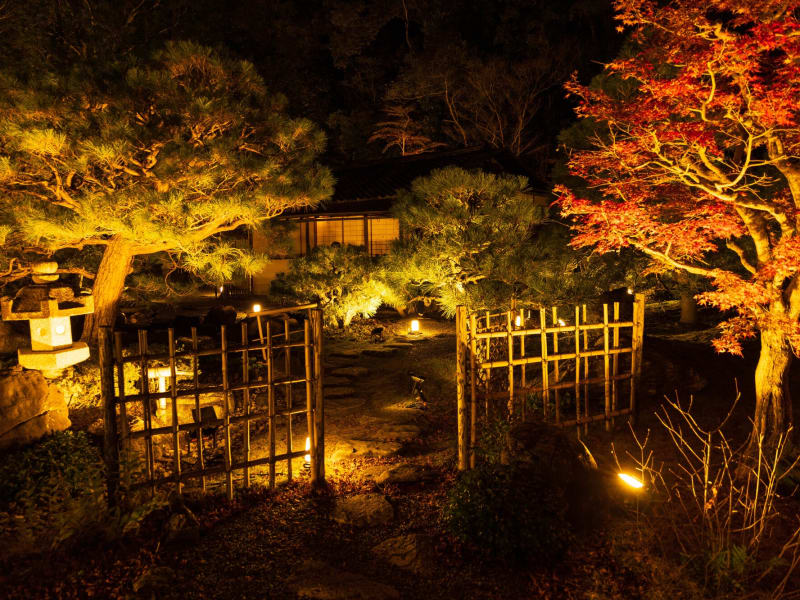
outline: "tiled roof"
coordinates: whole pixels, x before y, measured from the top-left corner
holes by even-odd
[[[332,198],[322,206],[302,213],[310,215],[385,212],[389,210],[398,190],[408,188],[414,179],[429,174],[432,170],[454,165],[466,169],[478,169],[498,173],[502,172],[531,176],[516,158],[506,152],[480,147],[463,149],[384,159],[334,170],[335,190]],[[531,180],[531,186],[535,189],[544,187]]]

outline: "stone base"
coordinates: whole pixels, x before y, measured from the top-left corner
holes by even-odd
[[[70,347],[48,351],[38,351],[23,349],[18,350],[18,354],[19,364],[23,367],[34,370],[42,371],[46,376],[51,375],[65,368],[88,359],[90,354],[89,348],[87,344],[82,342],[75,342]]]

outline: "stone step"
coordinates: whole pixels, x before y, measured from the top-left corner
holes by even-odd
[[[382,357],[386,357],[391,356],[397,353],[397,348],[385,347],[379,348],[368,348],[363,350],[363,354],[369,356]]]
[[[331,369],[330,375],[336,376],[353,377],[357,377],[365,375],[369,372],[369,368],[358,366],[351,366],[349,367],[340,367]]]
[[[324,390],[324,394],[326,398],[341,398],[351,396],[355,393],[355,388],[351,387],[326,387]]]

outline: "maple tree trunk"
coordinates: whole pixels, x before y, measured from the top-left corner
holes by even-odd
[[[692,293],[688,292],[683,292],[680,296],[680,308],[681,312],[680,317],[680,323],[686,325],[696,325],[698,320],[697,308],[697,304]]]
[[[754,427],[748,446],[748,454],[754,457],[757,452],[759,438],[765,448],[775,448],[780,434],[785,434],[792,422],[792,405],[789,386],[789,373],[793,358],[793,354],[783,332],[766,329],[761,332],[761,349],[755,375],[756,403],[754,421]]]
[[[99,326],[113,326],[117,315],[118,306],[124,287],[126,277],[130,270],[134,255],[132,245],[128,242],[119,239],[115,236],[109,242],[105,248],[94,282],[93,293],[95,309],[93,314],[87,315],[84,325],[82,336],[82,340],[92,346],[97,344]]]

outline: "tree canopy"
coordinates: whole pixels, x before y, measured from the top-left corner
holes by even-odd
[[[250,272],[261,264],[259,258],[218,238],[218,234],[244,226],[256,226],[286,210],[315,204],[330,194],[332,182],[329,173],[314,162],[324,146],[325,136],[307,120],[287,117],[284,97],[270,93],[250,63],[229,58],[220,52],[190,43],[171,43],[147,61],[127,66],[113,65],[93,79],[77,69],[65,74],[33,72],[23,75],[0,72],[0,232],[3,242],[3,268],[6,278],[25,274],[26,259],[96,246],[104,249],[95,284],[97,314],[102,325],[111,321],[133,257],[162,252],[174,267],[226,279],[235,268]]]
[[[615,3],[621,23],[630,28],[635,50],[606,66],[609,74],[630,83],[624,94],[572,82],[566,87],[580,101],[577,115],[598,127],[590,148],[573,152],[569,163],[572,174],[582,179],[600,198],[562,186],[559,190],[563,212],[574,218],[574,245],[609,253],[632,247],[651,259],[651,269],[681,271],[708,279],[715,289],[700,296],[701,301],[736,314],[722,325],[716,349],[741,353],[741,339],[761,334],[762,352],[756,375],[757,396],[756,434],[772,436],[792,421],[787,376],[793,352],[800,348],[800,236],[800,165],[796,157],[800,136],[797,106],[800,95],[800,73],[796,65],[800,50],[800,23],[796,18],[800,3],[769,1],[757,4],[748,2],[680,0],[663,3],[647,0],[620,0]],[[735,259],[735,264],[719,258],[725,254]]]

